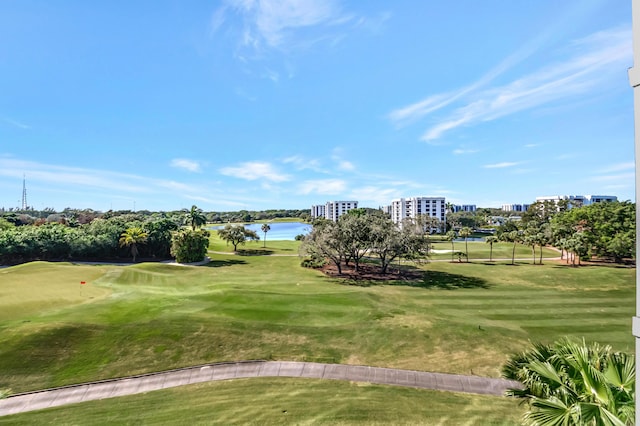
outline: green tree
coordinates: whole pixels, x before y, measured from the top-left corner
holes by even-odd
[[[206,217],[202,210],[195,205],[192,205],[191,209],[187,211],[185,209],[185,213],[183,217],[184,223],[190,225],[193,231],[201,227],[206,224]]]
[[[134,263],[139,252],[138,247],[139,244],[144,244],[147,240],[148,235],[142,228],[138,227],[129,228],[122,233],[120,237],[119,242],[120,247],[128,247],[130,248]]]
[[[206,230],[197,230],[183,229],[172,233],[171,250],[171,255],[174,256],[178,263],[189,263],[202,261],[206,256],[209,244],[209,239],[210,233]]]
[[[635,360],[633,356],[620,352],[614,352],[610,346],[601,346],[596,343],[587,344],[583,341],[578,343],[565,338],[551,345],[537,344],[531,349],[511,357],[501,372],[505,378],[518,381],[523,384],[523,388],[508,390],[508,395],[528,400],[530,409],[524,416],[525,424],[538,425],[612,425],[621,426],[635,424]]]
[[[264,234],[264,238],[263,247],[266,247],[267,233],[270,229],[271,229],[269,224],[265,223],[261,226],[261,230],[262,230]]]
[[[232,243],[234,252],[238,251],[237,250],[237,246],[240,244],[244,245],[247,240],[254,240],[256,241],[260,239],[256,232],[248,229],[241,225],[232,225],[228,224],[222,229],[217,231],[220,238],[228,243]]]
[[[301,255],[305,256],[309,256],[316,261],[327,259],[334,263],[338,271],[338,274],[342,274],[342,262],[346,257],[346,246],[344,233],[339,224],[335,222],[323,219],[314,221],[313,228],[309,234],[304,238],[299,250]]]
[[[490,244],[490,260],[488,261],[492,262],[492,256],[493,244],[498,242],[499,240],[497,236],[492,235],[487,237],[486,236],[485,241],[486,243]]]
[[[446,240],[451,242],[451,262],[455,261],[454,260],[454,251],[455,253],[454,246],[454,241],[457,237],[457,235],[455,231],[454,230],[450,230],[445,234],[445,238]]]
[[[459,237],[464,238],[465,244],[465,256],[467,263],[469,259],[468,250],[468,245],[467,241],[468,237],[472,234],[472,229],[469,227],[463,227],[459,232]]]

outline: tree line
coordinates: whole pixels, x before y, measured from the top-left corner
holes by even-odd
[[[85,224],[71,223],[66,220],[36,221],[27,225],[15,223],[10,220],[13,216],[0,218],[0,264],[12,264],[38,260],[114,260],[131,256],[134,261],[139,257],[161,260],[175,257],[178,262],[190,262],[204,259],[208,245],[209,231],[198,229],[206,223],[206,218],[201,210],[194,205],[191,210],[182,210],[180,216],[164,217],[130,213],[97,217]],[[185,223],[192,229],[180,229]]]

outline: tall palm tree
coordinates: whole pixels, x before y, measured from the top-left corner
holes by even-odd
[[[450,230],[445,235],[446,240],[451,242],[452,247],[451,252],[451,262],[455,261],[454,260],[454,251],[455,253],[454,245],[454,241],[457,237],[456,231]]]
[[[192,205],[191,209],[185,213],[184,218],[184,223],[190,225],[194,231],[202,226],[206,224],[206,217],[201,209],[196,206],[197,205]]]
[[[265,223],[264,223],[261,228],[261,229],[264,233],[264,238],[263,247],[266,247],[267,233],[270,229],[271,229],[269,224]]]
[[[146,243],[148,235],[142,228],[138,227],[131,227],[126,230],[122,233],[120,237],[119,242],[120,247],[130,247],[133,258],[133,262],[135,263],[138,252],[138,244],[142,244]]]
[[[613,352],[610,346],[601,346],[596,343],[587,344],[583,341],[579,344],[566,338],[551,345],[536,344],[532,350],[513,356],[503,368],[503,377],[519,381],[525,386],[521,389],[510,389],[507,395],[528,399],[531,408],[525,415],[526,424],[545,425],[612,425],[621,426],[634,424],[635,418],[634,400],[635,394],[635,361],[633,356],[618,352]]]
[[[485,238],[485,242],[489,244],[490,244],[490,262],[492,262],[492,252],[493,244],[498,242],[499,240],[497,236],[493,236],[493,235]]]
[[[463,227],[459,232],[459,236],[463,238],[464,238],[465,244],[465,255],[468,263],[469,258],[468,253],[468,246],[467,239],[472,233],[472,229],[469,227]]]

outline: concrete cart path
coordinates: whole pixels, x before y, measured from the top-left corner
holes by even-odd
[[[262,377],[282,377],[328,379],[372,383],[478,394],[501,395],[509,388],[522,387],[518,382],[501,379],[375,367],[335,364],[281,361],[244,361],[228,363],[216,363],[123,378],[74,385],[13,395],[0,401],[0,416],[93,400],[129,395],[191,384],[221,380]]]

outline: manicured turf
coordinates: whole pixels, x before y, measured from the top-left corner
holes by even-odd
[[[530,265],[434,262],[424,266],[428,270],[423,282],[373,283],[362,281],[353,286],[300,266],[298,257],[215,255],[213,263],[202,267],[183,267],[160,264],[140,264],[132,266],[88,266],[38,262],[2,270],[0,310],[5,316],[0,323],[0,388],[10,387],[16,392],[218,361],[253,359],[276,359],[336,362],[499,377],[500,367],[510,353],[526,348],[529,340],[551,341],[567,334],[611,344],[618,350],[633,350],[630,322],[635,307],[634,269],[592,266],[573,269],[562,264]],[[78,293],[51,304],[32,301],[39,294],[67,294]],[[88,276],[83,296],[79,297],[79,281]]]
[[[89,402],[0,418],[0,424],[5,422],[15,425],[50,424],[60,425],[83,424],[186,424],[254,424],[259,425],[286,424],[353,424],[384,425],[393,424],[518,425],[524,409],[517,401],[501,397],[480,396],[385,386],[329,381],[290,379],[246,379],[188,386],[138,395]]]

